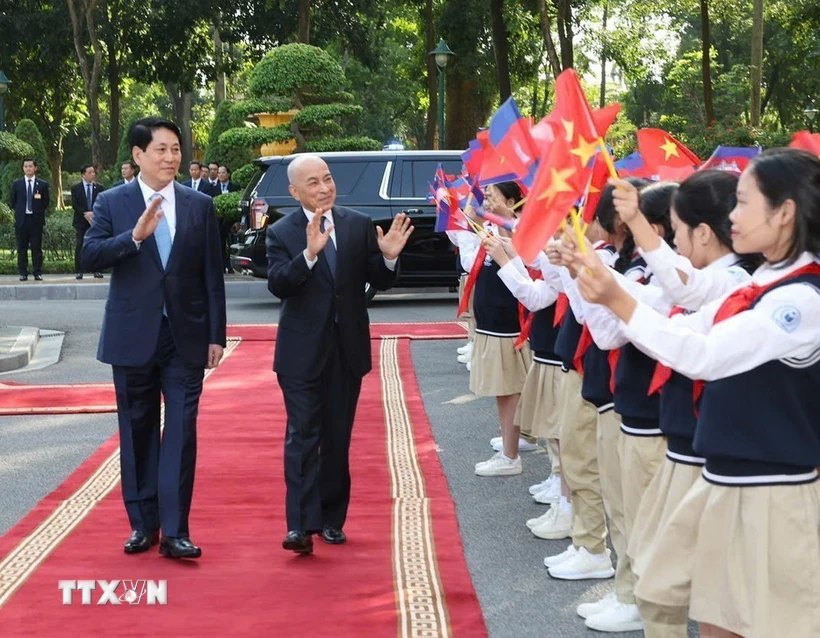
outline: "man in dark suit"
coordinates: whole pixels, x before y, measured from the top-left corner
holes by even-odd
[[[70,188],[72,205],[74,211],[73,222],[76,237],[75,252],[75,267],[76,279],[81,280],[84,276],[80,265],[80,258],[84,237],[93,220],[93,206],[98,194],[105,190],[103,186],[95,182],[96,174],[95,168],[89,164],[85,164],[80,167],[82,180]],[[103,278],[102,272],[94,272],[94,278]]]
[[[224,271],[229,274],[233,274],[235,272],[231,265],[230,260],[231,229],[232,225],[230,221],[220,220],[220,239],[222,247],[223,261]],[[217,185],[213,187],[214,196],[227,193],[239,191],[240,187],[232,182],[230,169],[225,165],[219,165],[217,173]]]
[[[141,553],[160,541],[160,554],[174,558],[198,558],[202,551],[190,541],[188,521],[194,481],[196,453],[196,421],[205,368],[217,367],[226,343],[225,293],[219,251],[217,222],[211,197],[174,183],[181,159],[179,128],[173,122],[153,117],[135,121],[128,134],[128,143],[141,170],[137,181],[102,193],[94,206],[94,222],[85,237],[81,258],[82,268],[92,270],[113,269],[97,356],[99,360],[112,365],[117,400],[120,441],[122,490],[132,533],[125,545],[125,553]],[[160,438],[161,393],[164,398],[165,428]]]
[[[388,232],[375,231],[370,217],[354,210],[335,206],[336,186],[326,163],[315,155],[300,155],[288,165],[289,190],[302,206],[267,229],[268,287],[282,302],[273,366],[285,399],[287,426],[285,449],[286,507],[288,532],[282,547],[300,553],[313,552],[312,533],[319,533],[326,542],[336,545],[347,540],[343,530],[350,496],[349,445],[362,378],[371,368],[371,347],[365,291],[366,282],[381,290],[391,287],[395,277],[399,255],[413,229],[404,213],[397,216]]]
[[[208,174],[204,176],[208,178],[208,180],[212,187],[218,187],[218,174],[219,164],[216,162],[212,162],[208,164]],[[219,194],[215,192],[214,195]]]
[[[189,165],[189,172],[190,178],[182,183],[183,185],[213,197],[216,194],[208,179],[202,175],[202,164],[197,160],[192,160]]]
[[[116,182],[112,186],[112,188],[130,183],[136,179],[137,167],[136,163],[132,160],[127,160],[121,164],[121,173],[122,179]]]
[[[17,260],[20,281],[26,281],[28,277],[28,252],[30,247],[32,258],[34,280],[42,281],[42,266],[43,262],[42,239],[46,213],[49,203],[49,188],[47,183],[36,176],[37,162],[32,158],[24,158],[23,163],[24,177],[15,180],[11,186],[9,203],[15,215],[15,229],[18,255]]]

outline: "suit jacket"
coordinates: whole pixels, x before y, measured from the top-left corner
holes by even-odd
[[[92,204],[87,201],[86,186],[85,181],[81,180],[70,188],[72,206],[74,213],[72,226],[78,230],[86,230],[91,226],[84,216],[85,212],[92,210]],[[96,182],[92,184],[93,194],[93,200],[96,201],[98,195],[106,189]]]
[[[165,306],[175,345],[185,365],[192,367],[206,367],[209,344],[226,345],[226,310],[222,260],[217,219],[211,198],[175,183],[176,215],[176,232],[166,270],[162,265],[154,236],[147,237],[138,249],[132,238],[132,231],[146,206],[139,183],[135,182],[101,193],[94,206],[94,222],[86,234],[80,257],[81,269],[95,272],[113,268],[98,350],[98,359],[105,363],[123,366],[139,366],[147,364],[155,351]]]
[[[231,181],[228,181],[228,192],[235,192],[240,190],[239,186]],[[214,196],[222,194],[222,185],[219,181],[214,188]]]
[[[126,183],[124,179],[121,179],[116,182],[112,184],[111,188],[114,188],[120,186],[127,184]],[[132,181],[136,180],[136,176]]]
[[[219,193],[211,186],[211,184],[207,178],[203,179],[201,178],[198,185],[198,191],[212,197]],[[181,185],[191,188],[193,182],[190,178],[181,183],[183,184]]]
[[[34,223],[41,227],[45,225],[45,219],[46,211],[49,205],[49,188],[47,182],[35,176],[33,187],[32,215],[26,215],[26,204],[27,196],[26,177],[15,179],[11,186],[9,204],[15,214],[15,228],[21,228],[26,217],[31,217]]]
[[[307,379],[318,376],[328,355],[328,341],[334,320],[338,319],[339,339],[352,374],[363,377],[372,368],[369,323],[364,285],[368,282],[378,290],[390,288],[399,270],[391,271],[386,265],[379,249],[372,219],[361,212],[335,206],[332,210],[337,242],[336,276],[332,275],[323,250],[312,270],[308,266],[303,253],[307,245],[306,234],[307,216],[301,207],[281,219],[267,229],[268,287],[273,294],[282,300],[273,368],[277,373]]]

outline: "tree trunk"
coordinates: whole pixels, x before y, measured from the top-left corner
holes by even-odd
[[[52,174],[52,178],[53,184],[49,185],[53,188],[53,191],[56,196],[56,209],[64,209],[63,195],[62,175],[63,149],[63,134],[59,133],[55,143],[48,148],[48,159]]]
[[[425,58],[427,73],[427,81],[428,103],[424,148],[429,150],[434,148],[437,124],[438,95],[437,90],[437,67],[433,56],[428,54],[436,47],[435,36],[435,28],[433,10],[433,0],[425,0],[423,12],[423,22],[425,26]]]
[[[475,136],[478,129],[486,124],[488,118],[492,111],[492,104],[489,99],[481,98],[474,79],[463,77],[457,72],[448,72],[446,78],[448,99],[446,103],[446,145],[442,139],[441,148],[464,149]]]
[[[172,103],[174,114],[174,120],[179,127],[182,134],[181,145],[181,165],[180,170],[184,171],[188,165],[192,158],[192,131],[191,127],[192,115],[192,107],[191,92],[183,90],[178,84],[167,82],[165,84],[166,91]]]
[[[508,33],[503,14],[504,0],[490,0],[492,35],[493,46],[498,76],[498,82],[501,102],[503,102],[512,95],[509,61],[509,52]]]
[[[119,61],[113,46],[109,46],[108,76],[110,91],[110,132],[108,150],[107,165],[112,165],[116,162],[119,144],[120,108],[120,90],[121,79]]]
[[[310,39],[311,6],[311,0],[299,0],[298,13],[298,41],[301,43],[310,44]]]
[[[216,73],[216,77],[214,95],[214,104],[216,108],[227,97],[226,86],[226,79],[224,71],[224,48],[219,27],[219,20],[218,15],[213,24],[214,54]]]
[[[557,21],[560,48],[561,52],[561,64],[563,69],[574,68],[573,33],[571,0],[557,0],[557,6],[558,10]]]
[[[601,64],[600,76],[601,75],[600,87],[599,108],[604,108],[606,105],[606,64],[607,60],[606,53],[606,33],[608,18],[608,2],[605,1],[603,5],[602,28]]]
[[[764,23],[763,0],[753,0],[753,19],[751,49],[751,109],[750,122],[752,126],[759,127],[761,118],[761,96],[763,53],[763,31]]]
[[[555,46],[551,31],[551,18],[547,7],[546,0],[538,0],[541,28],[547,51],[547,55],[550,67],[554,78],[558,77],[562,70]]]
[[[708,125],[714,122],[715,118],[713,102],[713,96],[710,67],[710,46],[711,42],[710,31],[709,8],[709,0],[700,0],[702,28],[702,67],[703,93],[706,123]]]
[[[83,80],[91,126],[92,165],[101,167],[104,163],[100,123],[99,100],[99,91],[102,68],[102,49],[98,40],[96,31],[95,14],[99,0],[67,0],[72,25],[73,39]],[[93,66],[89,69],[85,38],[87,32],[90,42],[90,50],[93,56]]]

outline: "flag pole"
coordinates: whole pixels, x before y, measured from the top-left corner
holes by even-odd
[[[603,155],[609,171],[611,178],[618,179],[618,174],[611,156],[602,137],[598,137],[598,143]]]

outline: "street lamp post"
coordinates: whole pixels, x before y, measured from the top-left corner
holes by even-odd
[[[444,142],[444,106],[445,86],[444,81],[445,69],[451,56],[455,55],[442,38],[435,49],[428,54],[433,56],[438,69],[438,129],[439,133],[438,144],[440,150]]]
[[[814,119],[818,112],[818,110],[815,106],[813,99],[809,106],[804,110],[804,114],[808,122],[809,131],[813,134],[813,123]]]
[[[8,89],[8,85],[11,83],[2,70],[0,70],[0,131],[5,131],[5,94]]]

